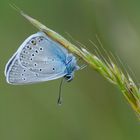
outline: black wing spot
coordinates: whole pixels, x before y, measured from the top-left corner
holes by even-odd
[[[40,48],[41,52],[43,49],[44,48]]]
[[[32,39],[34,40],[31,40],[31,44],[34,45],[36,45],[36,40]]]
[[[24,82],[26,79],[27,78],[23,78]]]
[[[34,59],[31,58],[30,60],[32,61]]]
[[[24,76],[23,72],[21,75]]]
[[[43,39],[43,37],[39,37],[38,42],[41,42]]]
[[[34,65],[35,66],[37,66],[36,62]]]
[[[23,71],[25,72],[27,70],[24,69]]]
[[[33,53],[32,56],[35,56]]]
[[[43,38],[43,37],[41,37],[40,39],[42,42]]]
[[[56,68],[53,68],[53,72],[55,69]]]
[[[39,71],[42,71],[42,69],[39,69]]]
[[[38,53],[38,50],[34,51],[37,53]]]

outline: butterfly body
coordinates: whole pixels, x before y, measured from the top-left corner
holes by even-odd
[[[79,67],[76,62],[76,58],[71,54],[61,45],[48,37],[45,33],[41,32],[37,32],[39,33],[34,34],[29,37],[24,41],[16,52],[11,58],[8,62],[5,69],[5,75],[8,83],[17,85],[18,84],[25,84],[34,83],[52,80],[57,79],[63,77],[68,81],[72,81],[74,74],[74,72],[79,69]]]

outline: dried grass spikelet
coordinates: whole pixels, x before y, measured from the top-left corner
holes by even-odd
[[[124,73],[119,66],[115,64],[111,58],[109,56],[109,59],[102,59],[98,57],[98,56],[91,53],[86,49],[82,47],[80,48],[75,45],[71,43],[60,35],[47,27],[37,20],[29,16],[22,11],[18,9],[18,8],[14,6],[19,13],[24,17],[33,25],[38,29],[43,32],[47,34],[50,38],[59,43],[71,52],[77,55],[81,58],[95,70],[105,78],[111,83],[117,86],[121,91],[126,98],[128,102],[131,106],[138,116],[140,119],[140,96],[139,89],[132,79],[128,73],[124,74]]]

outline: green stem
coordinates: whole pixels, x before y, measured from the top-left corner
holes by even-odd
[[[105,61],[97,57],[96,55],[92,54],[84,48],[79,48],[74,45],[68,41],[60,35],[47,27],[35,19],[22,12],[20,12],[22,16],[23,16],[31,23],[37,28],[41,31],[47,34],[50,38],[59,43],[67,49],[73,53],[77,55],[81,58],[95,70],[108,80],[110,82],[114,84],[119,88],[126,98],[128,102],[136,113],[140,119],[140,96],[139,89],[128,74],[124,74],[120,68],[110,59],[109,60],[109,61],[105,59]]]

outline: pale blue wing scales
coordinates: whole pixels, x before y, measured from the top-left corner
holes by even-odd
[[[63,48],[57,43],[53,41],[44,34],[45,33],[40,32],[36,34],[35,33],[34,37],[33,37],[27,41],[25,46],[22,49],[19,54],[19,60],[22,66],[26,67],[32,71],[34,71],[40,73],[48,73],[46,74],[53,73],[57,73],[64,72],[66,68],[66,59],[68,54],[67,50],[66,50]]]
[[[49,38],[43,33],[39,32],[27,38],[22,44],[17,51],[9,61],[6,66],[5,70],[5,74],[7,78],[7,82],[15,84],[23,84],[40,82],[44,81],[53,80],[62,77],[67,74],[66,73],[66,60],[68,53],[66,49],[65,49],[60,45]]]
[[[8,83],[17,85],[22,84],[29,84],[34,83],[47,81],[56,79],[64,76],[65,74],[64,72],[55,74],[44,74],[31,71],[28,69],[20,65],[18,59],[15,58],[15,60],[13,60],[10,66],[8,67],[10,67],[6,75],[7,81]]]

